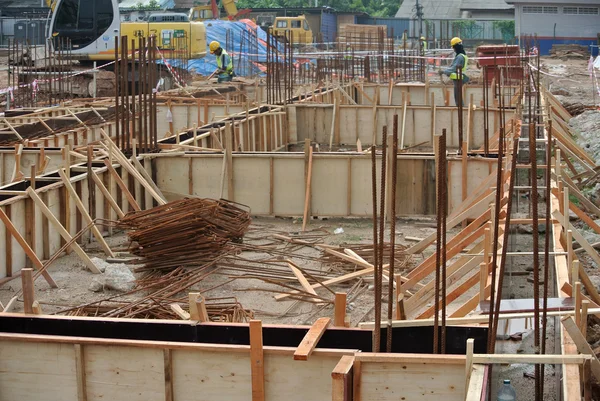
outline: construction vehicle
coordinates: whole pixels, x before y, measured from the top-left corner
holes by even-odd
[[[170,14],[162,13],[149,15],[148,21],[140,22],[120,22],[118,0],[54,0],[51,5],[52,11],[49,33],[54,38],[69,38],[72,48],[69,58],[79,60],[106,61],[115,59],[115,37],[126,36],[131,38],[156,36],[157,45],[162,54],[167,58],[172,56],[176,57],[175,53],[185,47],[186,56],[194,59],[204,57],[206,53],[206,33],[204,23],[191,21],[186,14]],[[179,43],[176,49],[175,42]]]
[[[276,17],[272,29],[273,35],[274,35],[282,40],[286,40],[295,45],[305,44],[309,44],[313,43],[313,33],[304,14],[296,17]]]
[[[203,21],[213,19],[220,19],[220,13],[216,0],[210,0],[210,4],[196,5],[190,9],[189,17],[191,21]],[[234,0],[221,0],[221,3],[227,15],[226,19],[231,20],[237,20],[241,17],[249,13],[252,10],[248,9],[238,10]]]

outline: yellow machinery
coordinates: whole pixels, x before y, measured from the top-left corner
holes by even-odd
[[[199,6],[195,6],[190,9],[190,21],[202,21],[212,19],[218,19],[220,15],[216,0],[211,0],[209,4]],[[221,3],[227,15],[227,20],[235,20],[245,14],[249,13],[250,9],[238,10],[234,0],[221,0]]]
[[[273,26],[273,34],[278,37],[289,41],[294,44],[308,44],[313,43],[313,34],[305,15],[294,17],[276,17]]]
[[[53,10],[49,33],[56,38],[69,38],[72,48],[70,58],[80,60],[115,60],[115,37],[127,36],[131,39],[142,36],[147,37],[155,35],[157,39],[157,44],[162,54],[167,58],[182,57],[176,54],[185,51],[185,56],[193,59],[205,57],[206,53],[206,33],[204,24],[200,22],[190,22],[187,15],[162,13],[152,14],[146,22],[120,22],[118,0],[47,0]]]

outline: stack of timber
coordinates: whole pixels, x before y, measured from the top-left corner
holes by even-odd
[[[574,58],[572,57],[581,58],[586,58],[589,54],[587,46],[574,44],[554,44],[550,50],[550,55],[556,57],[561,58],[565,57]]]
[[[133,212],[125,216],[119,223],[119,227],[130,230],[128,236],[131,241],[130,252],[142,258],[145,266],[137,271],[159,270],[172,270],[182,266],[200,266],[217,258],[231,249],[228,243],[242,238],[251,222],[249,210],[243,210],[240,205],[224,200],[192,198],[171,202],[146,211]]]

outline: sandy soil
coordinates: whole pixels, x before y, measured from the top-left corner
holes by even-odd
[[[223,268],[219,268],[199,284],[190,289],[202,291],[207,298],[234,297],[247,309],[251,309],[257,317],[268,323],[310,324],[320,316],[333,316],[333,306],[317,305],[305,302],[284,301],[278,302],[273,299],[274,293],[261,290],[282,290],[282,288],[256,279],[237,279],[231,282],[231,278],[244,273]],[[59,285],[59,289],[51,289],[41,277],[35,284],[36,297],[41,303],[45,313],[53,313],[72,307],[100,300],[119,293],[106,290],[97,294],[88,289],[92,280],[99,277],[86,269],[75,253],[60,258],[48,269]],[[322,243],[338,245],[367,244],[372,243],[372,221],[363,219],[311,220],[309,227],[314,234],[324,235]],[[270,237],[271,233],[296,234],[302,229],[299,220],[272,218],[255,218],[249,232],[245,238],[244,244],[259,245],[274,243]],[[373,295],[372,286],[365,282],[362,289],[349,296],[348,316],[353,327],[361,321],[373,320]],[[405,236],[424,237],[436,230],[432,226],[432,220],[425,218],[421,220],[398,220],[396,241],[400,244],[410,245],[415,243],[404,240]],[[304,247],[289,252],[289,258],[303,268],[312,268],[324,271],[331,268],[331,264],[309,259],[321,257],[322,253],[311,247]],[[0,301],[6,304],[15,293],[21,289],[21,283],[18,278],[0,286]],[[124,250],[127,244],[126,233],[119,233],[106,239],[113,250]],[[252,260],[262,260],[270,256],[266,253],[251,251],[244,251],[239,256]],[[106,259],[95,242],[84,247],[91,257]],[[335,290],[348,291],[354,282],[331,287]],[[145,294],[130,295],[120,300],[134,300]],[[329,296],[327,290],[317,290],[318,295]],[[21,297],[14,310],[22,311]],[[340,234],[332,234],[337,228],[342,228],[344,232]],[[289,283],[299,289],[297,281]],[[282,243],[281,249],[285,250],[287,246]],[[419,255],[415,263],[421,260]],[[139,279],[142,274],[135,274]],[[389,238],[389,230],[385,237]]]

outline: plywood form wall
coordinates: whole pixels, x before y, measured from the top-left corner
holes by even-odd
[[[373,131],[375,127],[377,145],[381,145],[383,126],[387,124],[389,133],[392,127],[394,114],[398,114],[400,137],[403,121],[403,107],[377,106],[376,108],[369,106],[343,105],[338,107],[339,128],[334,128],[333,142],[337,144],[355,146],[359,138],[363,146],[370,146],[373,141]],[[448,147],[459,147],[458,140],[458,116],[457,109],[453,107],[436,107],[435,111],[429,106],[408,106],[406,112],[404,146],[408,147],[417,145],[433,148],[433,131],[440,134],[442,129],[447,129]],[[332,131],[333,105],[296,105],[295,110],[297,126],[296,131],[298,142],[308,138],[317,143],[329,143]],[[478,109],[472,112],[473,128],[469,130],[467,109],[463,113],[463,136],[469,143],[469,149],[475,149],[483,146],[484,138],[483,126],[484,114],[483,109]],[[499,127],[499,110],[490,110],[488,114],[489,118],[490,138]],[[511,118],[511,114],[507,114],[507,119]]]
[[[248,400],[252,398],[252,382],[250,352],[250,346],[224,346],[203,344],[140,342],[129,341],[130,345],[111,345],[109,340],[80,339],[84,344],[76,343],[76,339],[41,337],[9,340],[4,335],[0,342],[0,387],[4,400],[50,401],[104,400],[121,401],[165,401],[166,388],[172,387],[172,398],[166,399],[183,400],[201,399],[208,400]],[[265,400],[331,401],[332,397],[331,372],[341,357],[354,351],[315,351],[308,361],[293,361],[293,348],[264,347],[264,362]],[[170,354],[171,370],[165,362],[165,352]]]
[[[159,157],[155,159],[157,185],[170,201],[188,195],[213,198],[223,197],[249,206],[253,215],[278,216],[301,216],[304,210],[305,188],[305,158],[303,153],[271,154],[233,154],[233,194],[228,194],[228,173],[223,174],[224,155],[210,155],[188,154],[183,157]],[[371,176],[371,155],[314,153],[310,206],[313,216],[346,216],[367,217],[372,214]],[[435,215],[435,170],[434,158],[430,155],[403,156],[399,156],[397,170],[397,212],[399,216]],[[462,202],[462,166],[460,159],[449,161],[449,192],[450,204],[456,207]],[[495,168],[490,160],[479,158],[471,158],[467,165],[467,186],[471,190]],[[380,156],[377,162],[377,176],[380,172]]]
[[[356,99],[359,104],[372,105],[372,100],[378,97],[380,105],[395,105],[402,106],[405,99],[413,105],[431,105],[431,97],[434,93],[434,104],[437,106],[454,106],[453,89],[453,84],[444,85],[436,84],[415,83],[417,84],[397,84],[392,87],[392,93],[391,104],[389,101],[389,85],[382,85],[366,84],[362,85],[361,89],[369,98],[369,99],[362,95],[360,91],[356,90],[357,95]],[[473,97],[473,104],[479,107],[483,105],[483,86],[479,85],[464,85],[464,102],[466,106],[470,101],[472,95]],[[494,104],[494,94],[492,88],[488,88],[488,97],[490,106]],[[516,91],[516,87],[512,87],[512,92]]]
[[[236,104],[225,105],[223,104],[211,104],[205,103],[192,104],[164,103],[157,105],[157,131],[159,139],[164,137],[169,132],[173,134],[182,132],[195,126],[199,127],[208,124],[213,121],[217,121],[234,114],[245,111],[244,105]],[[172,116],[172,122],[167,119],[167,113],[170,108]]]

